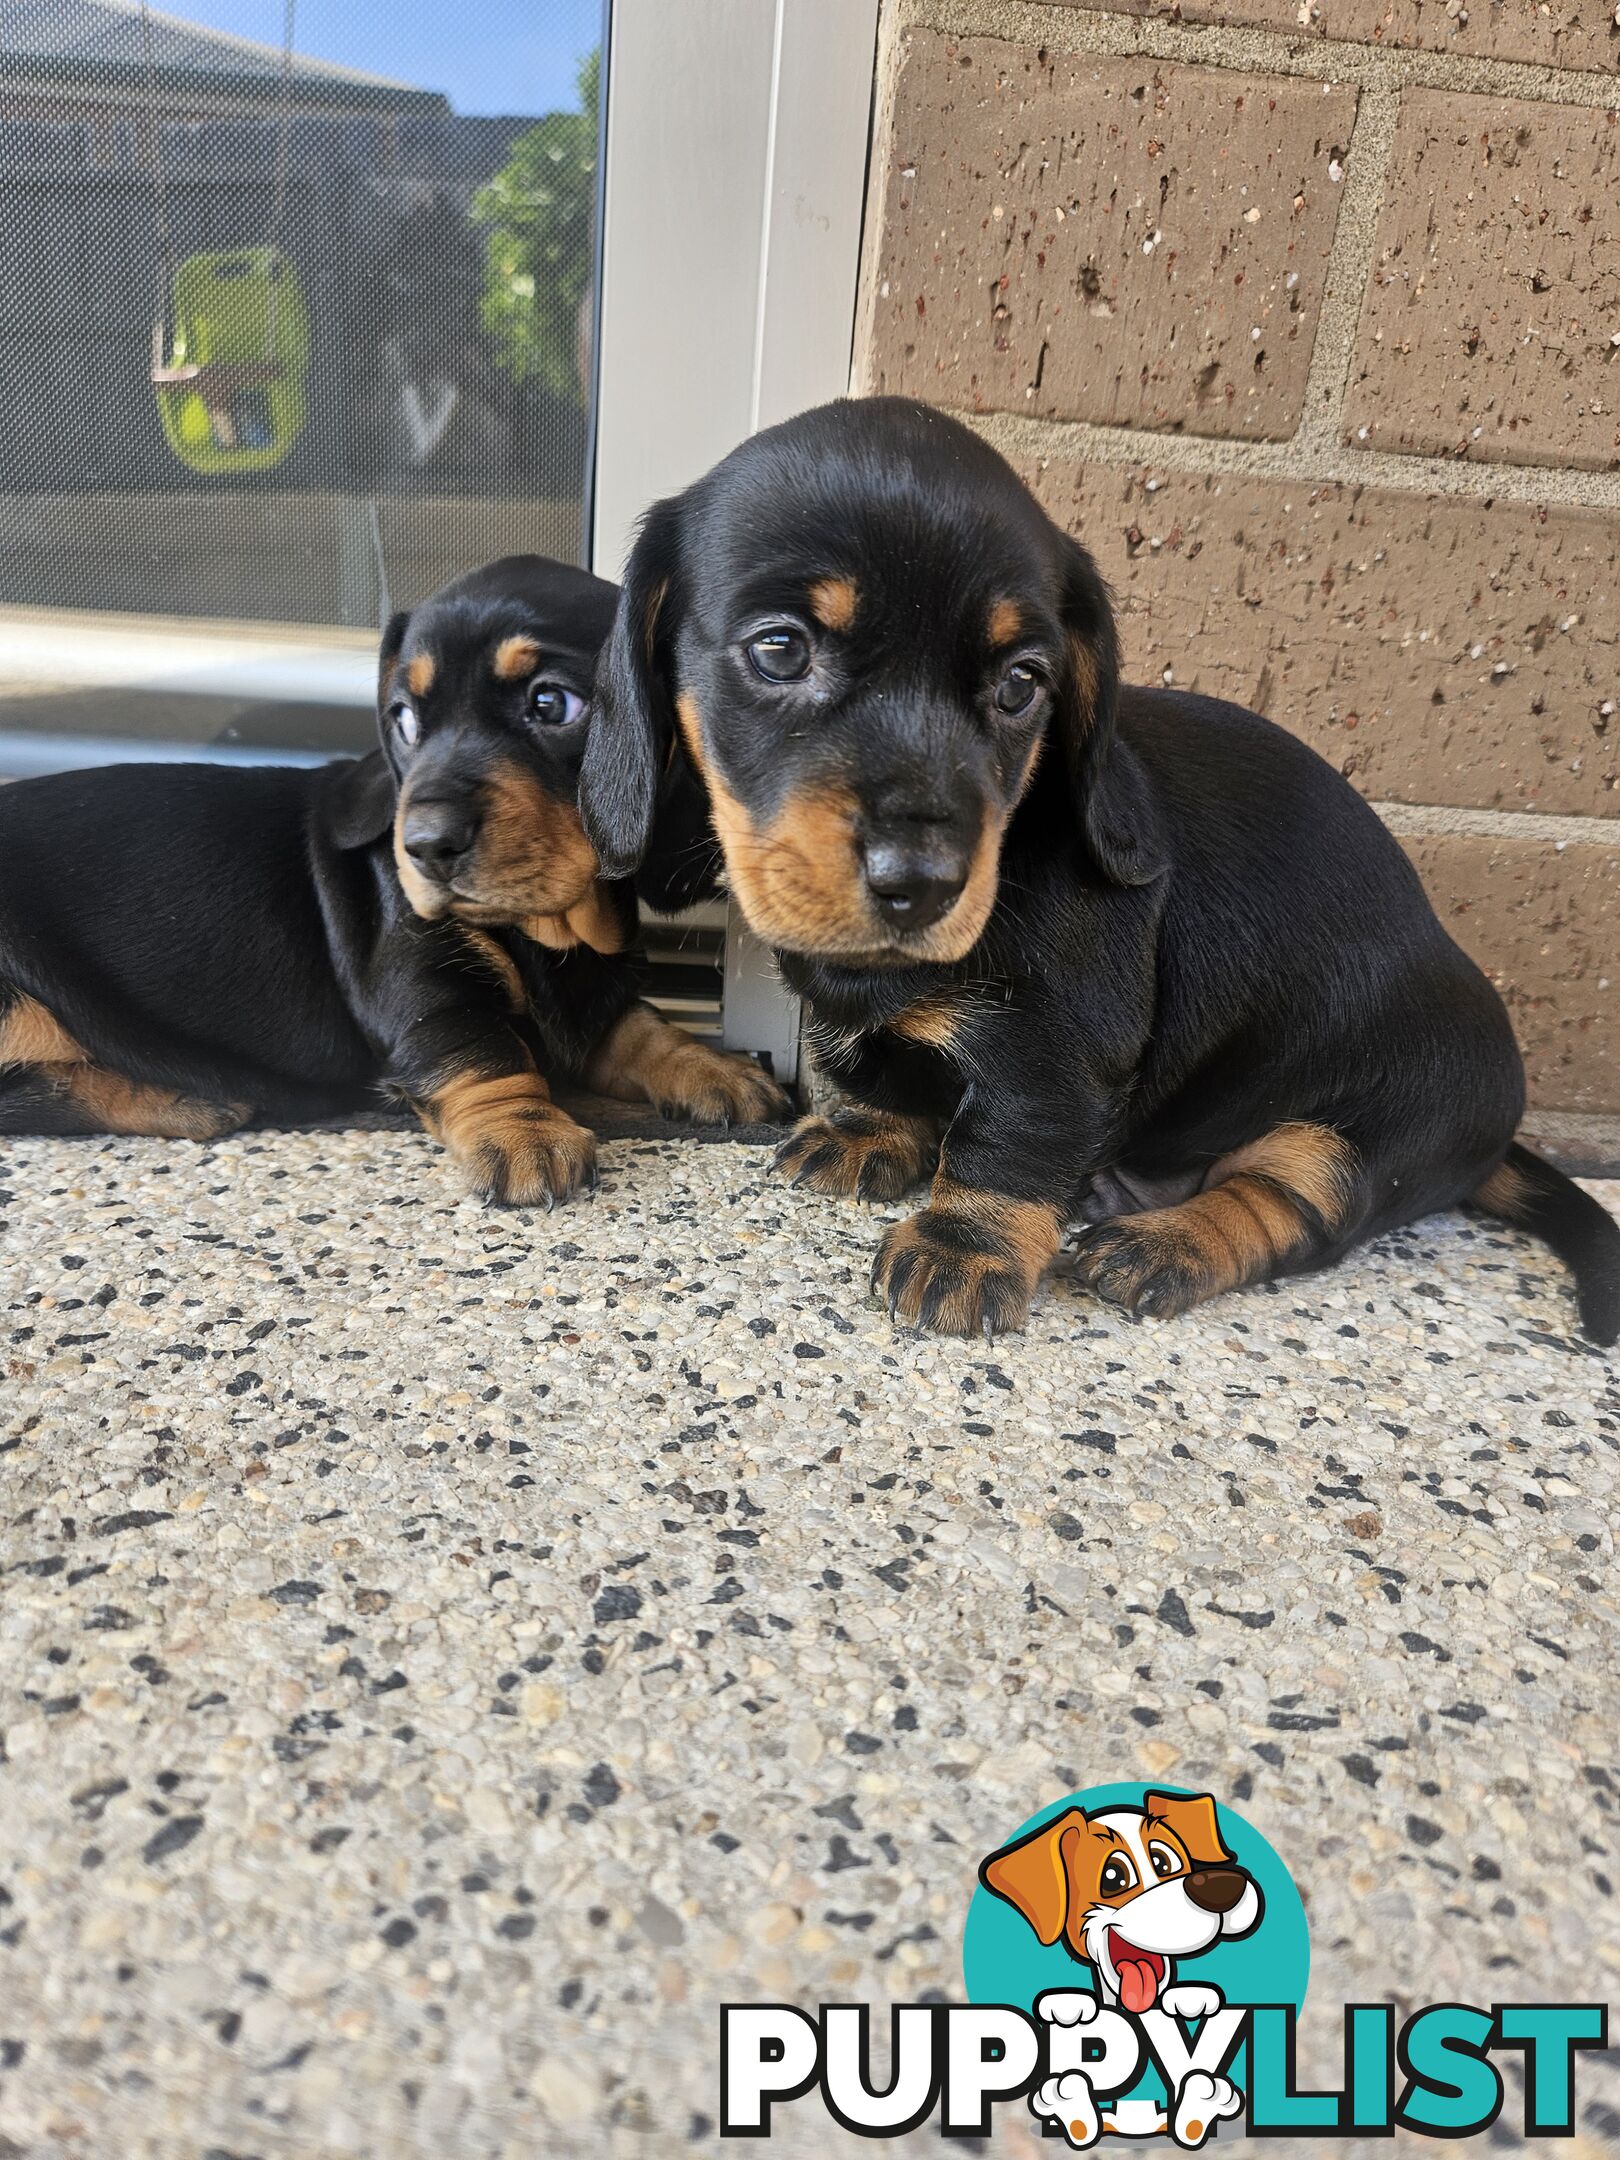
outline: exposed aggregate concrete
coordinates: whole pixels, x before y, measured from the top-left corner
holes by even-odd
[[[612,1142],[597,1200],[550,1218],[479,1210],[418,1134],[242,1134],[208,1149],[153,1142],[10,1143],[0,1170],[0,2154],[103,2160],[589,2156],[723,2150],[715,2136],[718,2004],[960,1996],[960,1928],[978,1859],[1036,1807],[1074,1787],[1134,1776],[1208,1788],[1246,1813],[1296,1872],[1314,1929],[1302,2070],[1334,2077],[1341,2000],[1604,1998],[1616,1994],[1617,1657],[1614,1540],[1620,1465],[1620,1364],[1580,1341],[1563,1274],[1542,1250],[1492,1224],[1448,1216],[1388,1239],[1333,1275],[1231,1298],[1175,1323],[1132,1325],[1060,1279],[1042,1295],[1029,1336],[993,1347],[912,1338],[863,1302],[882,1211],[806,1199],[771,1181],[766,1149]],[[1577,2155],[1620,2152],[1620,2076],[1589,2061]],[[866,2151],[806,2101],[782,2111],[774,2152]],[[1227,2142],[1223,2150],[1388,2152],[1376,2146]],[[1043,2148],[1010,2117],[993,2149],[1028,2160]],[[932,2129],[888,2150],[942,2151]]]

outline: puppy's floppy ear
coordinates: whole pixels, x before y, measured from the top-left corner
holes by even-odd
[[[376,702],[380,749],[357,760],[330,767],[321,807],[325,828],[339,849],[354,849],[374,843],[391,826],[398,788],[389,752],[390,730],[385,714],[393,672],[410,621],[409,611],[399,610],[391,615],[380,640]]]
[[[1053,725],[1071,798],[1078,808],[1088,851],[1101,874],[1112,883],[1128,886],[1148,883],[1165,868],[1151,793],[1138,759],[1116,736],[1120,679],[1119,648],[1110,594],[1090,555],[1075,539],[1058,533],[1064,560],[1061,611],[1068,647]]]
[[[396,785],[391,765],[379,749],[358,760],[343,761],[328,768],[320,810],[326,831],[339,849],[353,849],[372,844],[389,830],[395,813]]]
[[[1232,1865],[1233,1856],[1224,1843],[1220,1833],[1216,1803],[1212,1795],[1180,1796],[1151,1791],[1144,1794],[1143,1807],[1145,1816],[1151,1821],[1162,1822],[1177,1836],[1195,1865]]]
[[[723,857],[713,831],[707,790],[678,743],[662,778],[651,837],[634,882],[639,899],[656,913],[675,914],[722,891]]]
[[[390,617],[383,631],[380,643],[376,700],[380,728],[385,727],[384,716],[394,664],[401,650],[410,620],[410,610],[397,610]]]
[[[656,503],[646,515],[628,563],[612,628],[596,667],[591,724],[580,778],[579,807],[585,830],[601,858],[603,874],[611,879],[633,873],[647,847],[674,728],[672,639],[679,602],[681,497]]]
[[[1071,1876],[1067,1848],[1080,1834],[1088,1818],[1081,1809],[1069,1808],[1057,1817],[985,1859],[978,1873],[985,1888],[1012,1905],[1031,1926],[1043,1946],[1051,1946],[1063,1933],[1069,1916]]]

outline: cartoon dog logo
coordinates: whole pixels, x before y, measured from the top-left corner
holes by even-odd
[[[1260,1888],[1223,1842],[1214,1797],[1148,1792],[1140,1806],[1109,1806],[1091,1814],[1075,1806],[987,1857],[979,1870],[983,1886],[1017,1910],[1046,1948],[1061,1941],[1073,1960],[1091,1966],[1096,1992],[1048,1990],[1036,2001],[1036,2014],[1055,2028],[1087,2027],[1108,2009],[1143,2018],[1156,2011],[1178,2019],[1206,2019],[1225,2007],[1219,1988],[1177,1981],[1177,1963],[1256,1930],[1265,1910]],[[1074,2148],[1091,2144],[1102,2130],[1135,2137],[1171,2131],[1184,2147],[1201,2144],[1221,2118],[1238,2112],[1242,2097],[1227,2079],[1191,2070],[1172,2095],[1169,2111],[1132,2099],[1099,2111],[1085,2069],[1072,2066],[1046,2080],[1031,2097],[1031,2110],[1057,2124]]]

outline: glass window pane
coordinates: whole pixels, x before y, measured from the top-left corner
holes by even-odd
[[[591,347],[602,0],[468,0],[459,7],[403,8],[389,0],[196,0],[180,14],[102,0],[11,0],[0,27],[9,85],[0,156],[0,773],[138,740],[321,751],[370,741],[368,648],[382,615],[490,556],[523,547],[581,560],[594,371]]]

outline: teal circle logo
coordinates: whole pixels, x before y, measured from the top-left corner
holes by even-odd
[[[1033,2013],[1037,1997],[1052,1989],[1091,1994],[1109,2007],[1137,2014],[1155,2006],[1175,2008],[1177,1989],[1216,1987],[1229,2005],[1304,2004],[1309,1970],[1309,1931],[1300,1895],[1277,1852],[1244,1818],[1209,1794],[1155,1784],[1111,1783],[1076,1792],[1031,1816],[983,1861],[965,1922],[962,1969],[970,2002],[1006,2004]],[[1163,2084],[1149,2070],[1131,2097],[1164,2101]],[[1231,2073],[1242,2083],[1245,2067],[1240,2056]]]

